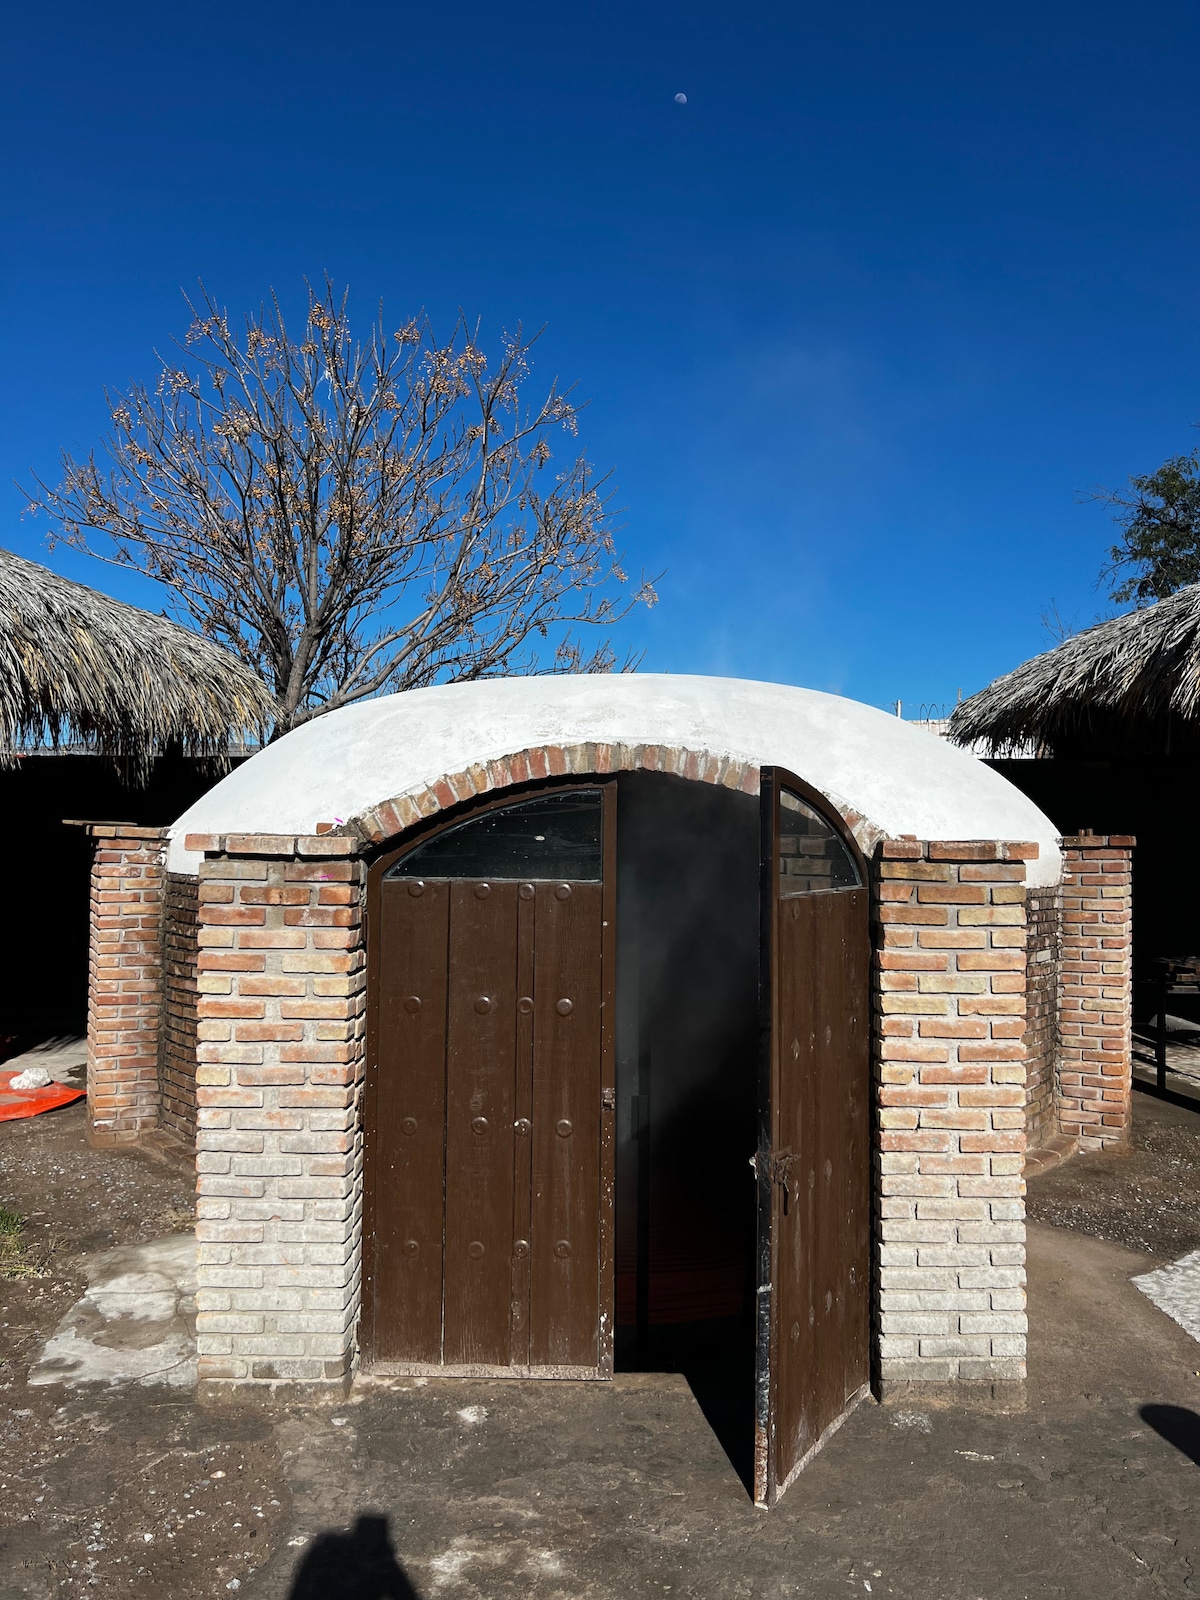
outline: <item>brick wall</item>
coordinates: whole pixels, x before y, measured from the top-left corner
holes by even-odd
[[[159,1080],[161,1125],[175,1133],[189,1145],[194,1145],[196,1130],[197,926],[198,880],[188,875],[167,873],[163,907],[163,999],[160,1032]]]
[[[205,852],[198,894],[198,1331],[201,1375],[206,1382],[343,1384],[354,1363],[361,1259],[361,1110],[366,1002],[362,902],[365,873],[357,840],[331,834],[315,838],[191,837],[188,846]],[[885,1387],[920,1381],[1019,1381],[1025,1376],[1024,1164],[1026,1104],[1026,861],[1037,853],[1033,844],[885,841],[877,858],[876,1052],[879,1113],[879,1371]],[[1049,910],[1034,901],[1035,939],[1047,936]]]
[[[188,847],[210,851],[200,872],[198,955],[198,1339],[201,1378],[209,1381],[342,1383],[352,1367],[359,1299],[361,1239],[361,1094],[364,1044],[365,974],[361,916],[363,873],[354,842],[338,837],[200,839]]]
[[[90,824],[87,831],[95,843],[91,880],[88,1028],[88,1134],[95,1145],[129,1142],[157,1125],[159,1112],[159,1021],[162,993],[161,924],[165,830],[117,824]]]
[[[1062,1132],[1078,1139],[1083,1148],[1100,1148],[1128,1141],[1132,1111],[1132,851],[1133,837],[1083,834],[1064,839],[1063,923],[1059,1013],[1058,1117]]]
[[[1058,990],[1061,953],[1062,889],[1057,885],[1026,890],[1027,931],[1026,1046],[1026,1136],[1029,1149],[1041,1149],[1059,1132],[1056,1099],[1056,1068],[1058,1052]]]
[[[1036,844],[885,841],[877,859],[878,948],[876,956],[880,1147],[879,1287],[880,1375],[884,1387],[916,1381],[1021,1380],[1025,1377],[1025,1229],[1024,1225],[1026,934],[1025,861],[1036,857]]]

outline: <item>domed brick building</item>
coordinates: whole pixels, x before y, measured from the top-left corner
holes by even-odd
[[[1020,1383],[1025,1373],[1023,1158],[1058,1132],[1060,1039],[1095,1022],[1111,1031],[1113,1075],[1094,1092],[1093,1143],[1122,1139],[1128,1121],[1128,848],[1090,836],[1064,841],[1030,800],[969,754],[862,703],[799,688],[727,679],[639,675],[492,680],[392,695],[314,720],[249,759],[166,830],[97,829],[108,950],[121,945],[121,874],[161,875],[165,961],[130,942],[129,970],[143,979],[129,1027],[157,1029],[161,1073],[194,1085],[201,1376],[207,1383],[344,1385],[356,1371],[605,1379],[616,1370],[708,1360],[745,1379],[759,1501],[769,1504],[871,1386]],[[158,1116],[147,1093],[95,1123],[96,1138],[132,1138]],[[120,1038],[94,1037],[89,1068],[97,1105],[121,1071]]]

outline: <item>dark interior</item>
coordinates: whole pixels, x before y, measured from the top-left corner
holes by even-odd
[[[683,1372],[727,1452],[744,1479],[752,1468],[756,1185],[751,1165],[757,1133],[759,925],[759,809],[754,797],[665,775],[633,772],[618,780],[617,1025],[616,1369]]]
[[[0,1001],[0,1060],[52,1036],[83,1033],[86,1025],[92,842],[82,828],[65,826],[63,818],[123,822],[149,826],[169,825],[219,780],[222,771],[213,763],[179,755],[157,757],[144,783],[133,782],[108,761],[95,755],[38,751],[19,756],[14,766],[0,771],[0,812],[11,847],[6,869],[18,915],[9,917],[0,936],[6,981]]]
[[[995,760],[988,763],[1037,804],[1063,833],[1074,834],[1085,828],[1097,833],[1133,834],[1133,917],[1135,996],[1135,1026],[1146,1026],[1157,1006],[1156,961],[1200,956],[1200,865],[1188,850],[1180,849],[1180,805],[1200,781],[1200,762],[1191,756],[1132,755],[1123,759],[1054,758]]]

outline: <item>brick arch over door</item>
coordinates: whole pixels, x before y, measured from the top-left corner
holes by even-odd
[[[583,743],[533,747],[441,776],[434,781],[382,803],[332,829],[377,845],[396,837],[427,818],[471,800],[517,786],[559,777],[603,775],[632,770],[659,772],[757,795],[760,788],[760,765],[756,762],[696,749],[645,744]],[[868,859],[884,834],[861,814],[836,795],[821,791]]]

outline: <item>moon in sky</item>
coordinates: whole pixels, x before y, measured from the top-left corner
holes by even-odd
[[[683,93],[677,93],[674,97],[675,104],[683,105],[687,105],[687,95]]]

